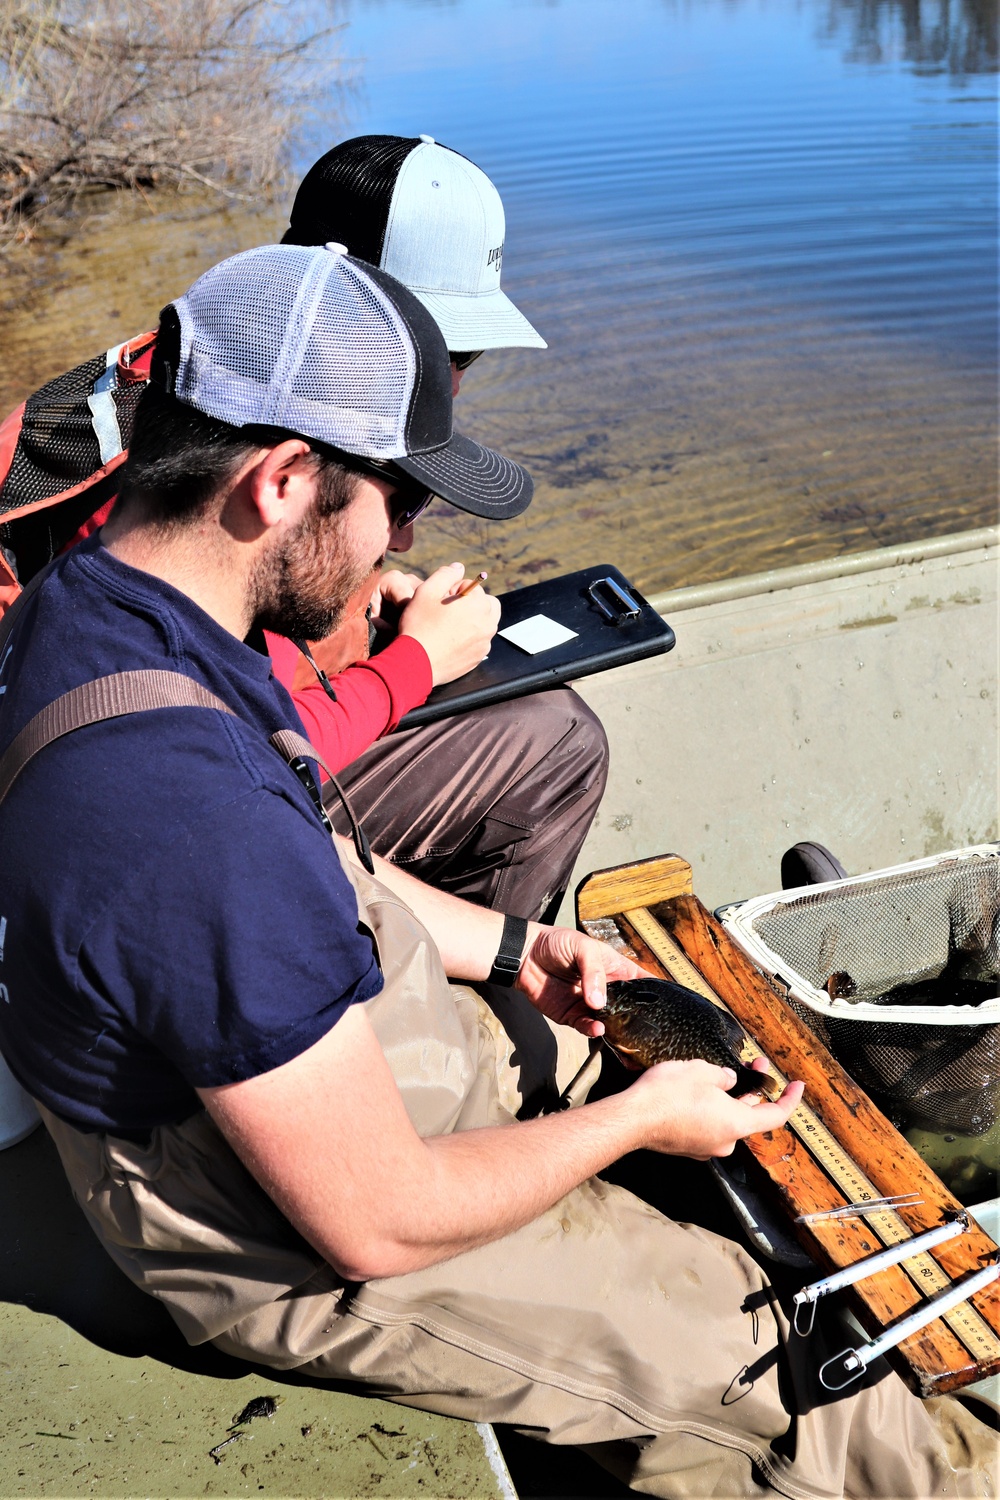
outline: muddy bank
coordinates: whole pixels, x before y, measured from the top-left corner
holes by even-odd
[[[749,308],[741,338],[713,339],[708,301],[702,315],[689,299],[647,345],[637,344],[631,316],[592,327],[584,300],[543,325],[552,347],[546,351],[501,351],[478,361],[464,382],[456,423],[526,463],[536,478],[536,499],[524,518],[493,526],[436,504],[421,523],[410,563],[422,572],[458,556],[474,569],[485,566],[498,590],[603,560],[616,563],[647,592],[966,529],[996,521],[993,401],[977,368],[909,356],[906,347],[859,331],[851,342],[830,338],[816,314],[791,326],[758,301]],[[194,197],[93,201],[85,217],[0,262],[1,408],[4,413],[33,389],[70,365],[154,324],[160,307],[215,261],[250,246],[279,238],[287,220],[284,203],[255,208]],[[530,290],[536,304],[545,303],[545,279],[537,272]]]
[[[237,201],[223,205],[217,196],[159,194],[154,197],[105,195],[90,197],[79,217],[46,227],[32,244],[18,247],[0,259],[0,409],[4,414],[31,391],[71,365],[156,324],[160,308],[217,260],[280,236],[287,221],[283,204],[253,208]]]

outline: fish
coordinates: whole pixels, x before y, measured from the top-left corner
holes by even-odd
[[[736,1071],[736,1082],[728,1092],[738,1097],[751,1093],[775,1094],[779,1089],[776,1080],[743,1064],[740,1054],[748,1039],[738,1020],[694,991],[674,982],[651,977],[642,979],[608,982],[606,1007],[598,1013],[605,1026],[605,1040],[622,1058],[646,1068],[667,1060],[701,1059]]]

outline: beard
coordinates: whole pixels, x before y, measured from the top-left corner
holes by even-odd
[[[348,545],[343,511],[325,515],[315,505],[283,542],[260,560],[250,587],[255,603],[254,624],[293,640],[320,641],[333,632],[341,622],[347,604],[370,578],[373,591],[384,561],[384,554],[373,561],[363,560],[352,554]]]

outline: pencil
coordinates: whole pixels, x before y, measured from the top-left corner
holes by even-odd
[[[460,599],[470,592],[474,587],[482,585],[488,579],[488,573],[482,570],[475,578],[468,581],[453,597],[456,599]]]

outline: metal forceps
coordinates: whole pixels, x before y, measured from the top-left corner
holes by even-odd
[[[800,1336],[808,1336],[814,1324],[816,1304],[823,1296],[849,1286],[874,1274],[968,1231],[971,1227],[968,1215],[962,1212],[953,1219],[919,1235],[891,1246],[810,1285],[797,1292],[794,1297],[793,1327]],[[808,1321],[802,1317],[803,1309],[808,1309]]]
[[[798,1215],[794,1222],[799,1223],[810,1223],[834,1219],[861,1217],[870,1212],[887,1208],[910,1207],[919,1206],[924,1201],[914,1192],[886,1197],[861,1200],[837,1208]]]

